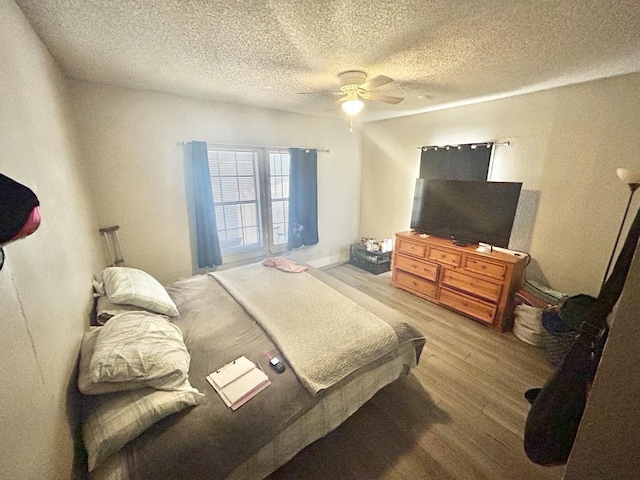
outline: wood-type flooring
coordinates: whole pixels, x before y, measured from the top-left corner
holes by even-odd
[[[553,371],[545,359],[543,351],[520,341],[511,333],[498,333],[480,324],[390,285],[390,273],[374,275],[348,264],[343,264],[323,269],[329,274],[405,314],[427,339],[420,363],[410,374],[384,388],[336,430],[306,448],[268,478],[272,480],[370,479],[503,480],[562,479],[564,467],[541,467],[528,460],[523,449],[523,429],[529,405],[522,395],[527,389],[542,385]]]

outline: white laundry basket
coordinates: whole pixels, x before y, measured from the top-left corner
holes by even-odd
[[[516,306],[513,330],[514,335],[522,341],[528,344],[541,348],[543,347],[543,343],[542,332],[543,328],[542,323],[542,309],[535,307],[521,304]]]

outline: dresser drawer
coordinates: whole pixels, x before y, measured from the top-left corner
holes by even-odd
[[[399,253],[403,253],[424,258],[426,253],[427,248],[425,243],[413,242],[405,238],[399,237],[397,240],[397,250]]]
[[[484,259],[467,256],[464,262],[463,268],[497,279],[504,279],[506,270],[506,266],[485,261]]]
[[[479,300],[464,294],[450,290],[446,288],[441,287],[439,297],[439,303],[486,323],[493,323],[495,317],[497,306],[493,304]]]
[[[438,276],[439,265],[430,263],[413,258],[397,255],[394,261],[395,267],[405,271],[424,278],[431,281],[436,281]]]
[[[495,301],[499,300],[502,290],[502,285],[464,273],[459,270],[445,269],[441,282],[444,285],[468,292],[488,300]]]
[[[424,279],[401,270],[394,270],[393,277],[393,281],[398,285],[409,289],[415,292],[435,299],[437,294],[437,284]]]
[[[430,260],[449,265],[454,266],[460,266],[461,260],[462,255],[460,253],[443,249],[440,249],[435,247],[431,247],[427,258]]]

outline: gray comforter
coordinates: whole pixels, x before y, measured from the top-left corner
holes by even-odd
[[[171,416],[157,423],[125,447],[124,454],[132,479],[212,479],[225,478],[238,466],[322,399],[325,390],[314,397],[302,384],[291,368],[279,375],[270,370],[264,352],[281,355],[273,341],[215,279],[206,274],[180,281],[168,286],[167,290],[176,303],[181,315],[174,321],[183,331],[185,343],[191,355],[189,378],[192,385],[206,395],[203,404]],[[205,380],[206,374],[243,355],[259,364],[269,375],[272,385],[236,411],[230,410]],[[426,339],[416,330],[402,321],[398,313],[317,270],[311,270],[312,274],[343,293],[387,322],[397,335],[398,343],[414,342],[418,359]],[[361,368],[361,372],[383,363],[392,353]],[[347,377],[329,390],[349,381]]]

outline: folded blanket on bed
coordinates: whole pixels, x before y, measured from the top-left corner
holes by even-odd
[[[294,276],[258,263],[223,271],[210,273],[254,318],[271,337],[288,361],[305,387],[313,394],[330,387],[356,370],[388,353],[398,345],[398,337],[390,325],[306,272]]]

